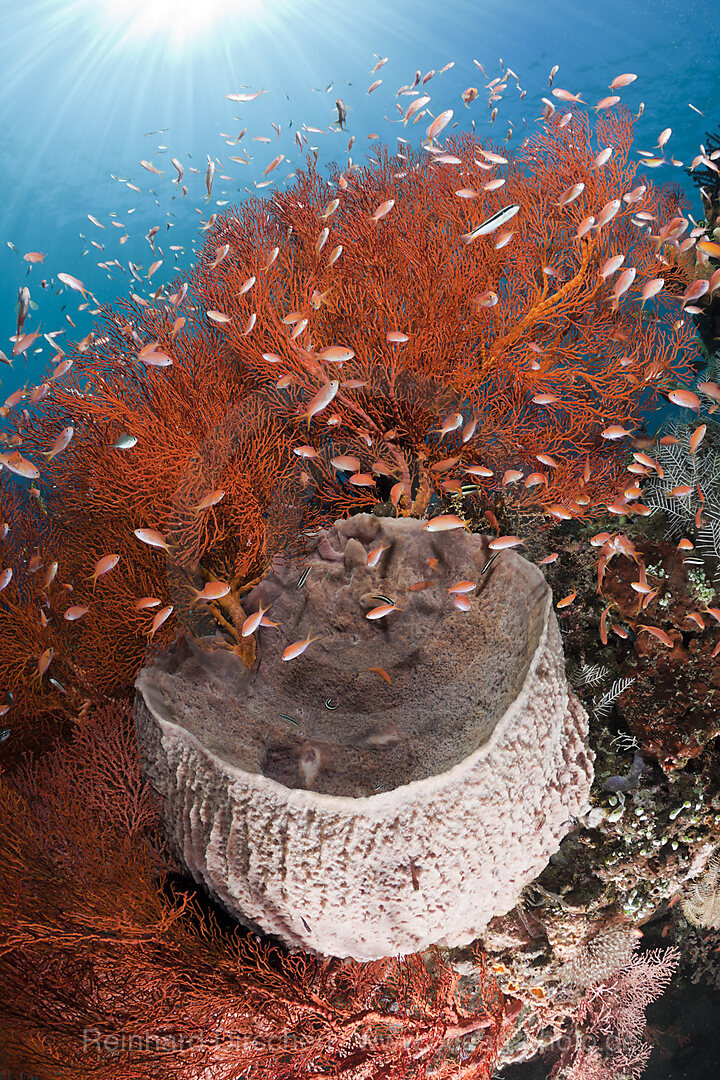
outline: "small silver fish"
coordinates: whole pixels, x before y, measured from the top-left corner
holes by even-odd
[[[137,444],[138,440],[136,436],[128,434],[123,434],[110,446],[114,449],[125,450],[132,448]]]
[[[30,307],[30,290],[25,286],[19,288],[18,292],[17,309],[17,338],[20,338]]]

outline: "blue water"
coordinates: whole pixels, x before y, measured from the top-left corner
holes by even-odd
[[[328,133],[307,137],[320,151],[320,167],[332,160],[346,163],[348,136],[355,135],[352,159],[363,163],[378,144],[366,137],[373,132],[394,146],[398,133],[419,144],[426,122],[404,129],[396,123],[396,90],[413,81],[415,71],[455,66],[428,82],[433,114],[452,107],[460,125],[502,142],[511,120],[515,148],[540,114],[552,65],[560,66],[553,86],[580,92],[590,104],[606,94],[612,77],[627,71],[638,73],[637,81],[619,93],[634,111],[643,100],[646,109],[636,128],[636,148],[651,150],[662,128],[674,129],[667,149],[688,165],[706,133],[720,123],[717,3],[705,0],[691,4],[665,0],[564,3],[517,0],[498,2],[321,4],[315,0],[195,0],[25,0],[24,4],[0,0],[3,71],[0,101],[0,348],[10,355],[18,287],[26,283],[36,304],[24,331],[65,329],[58,342],[82,339],[92,328],[92,315],[77,310],[83,298],[50,282],[60,270],[80,278],[103,303],[132,290],[128,259],[146,271],[156,257],[144,237],[155,224],[165,263],[151,280],[153,288],[187,265],[204,236],[198,227],[209,215],[246,198],[274,156],[283,152],[287,159],[268,176],[280,186],[303,159],[293,137],[304,122]],[[1,400],[26,381],[38,382],[54,353],[41,337],[34,345],[44,351],[17,358],[13,370],[0,364]],[[516,72],[528,95],[520,102],[512,79],[491,126],[485,83],[501,74],[500,58]],[[693,216],[702,216],[695,188],[682,169],[667,165],[652,172],[652,180],[678,183],[690,194]],[[210,204],[204,201],[206,155],[220,158]],[[349,108],[346,134],[330,130],[338,95]],[[179,197],[172,156],[184,162],[188,197]],[[267,92],[247,105],[230,102],[225,95],[240,90]],[[459,96],[469,86],[477,86],[481,96],[466,110]],[[30,250],[46,253],[45,263],[29,267],[21,256]],[[245,126],[249,130],[236,148],[228,146],[220,131],[234,139]],[[248,151],[251,165],[232,164],[228,158]],[[124,268],[104,270],[96,263],[117,258]],[[140,158],[165,171],[160,177],[141,168]],[[375,76],[369,73],[380,56],[389,61]],[[380,77],[383,84],[368,96],[367,88]],[[111,210],[127,230],[111,226]],[[135,183],[141,195],[110,175]],[[183,245],[184,253],[171,253],[170,244]],[[193,22],[184,35],[184,11]],[[270,137],[270,143],[250,141],[257,135]],[[270,122],[282,125],[279,140]],[[90,224],[90,213],[107,227]],[[485,67],[486,81],[472,59]]]

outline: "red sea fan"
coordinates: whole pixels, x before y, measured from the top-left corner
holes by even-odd
[[[623,477],[621,463],[600,434],[612,424],[638,428],[666,378],[688,379],[693,327],[671,312],[646,322],[633,293],[611,304],[613,281],[599,274],[611,256],[619,253],[636,270],[636,286],[662,272],[669,294],[685,282],[678,267],[656,260],[660,246],[633,215],[641,208],[662,228],[677,211],[677,195],[647,184],[633,189],[637,165],[628,161],[633,119],[625,109],[599,121],[593,136],[586,116],[575,112],[563,127],[554,119],[506,167],[487,159],[477,140],[467,135],[448,140],[445,155],[400,161],[381,154],[379,165],[337,176],[332,186],[311,170],[268,203],[252,203],[218,220],[191,284],[207,309],[227,317],[211,331],[237,364],[267,394],[273,409],[317,455],[302,466],[316,495],[343,513],[368,501],[367,491],[354,489],[329,462],[331,455],[346,454],[360,459],[359,473],[372,475],[371,492],[402,481],[420,513],[433,491],[459,493],[465,465],[480,462],[496,474],[477,483],[484,492],[498,490],[508,467],[536,475],[507,499],[521,509],[538,509],[561,502],[577,515],[613,500]],[[506,229],[463,244],[473,226],[510,203],[521,208]],[[340,383],[332,404],[305,429],[298,417],[328,379]],[[581,220],[618,200],[613,220],[576,238]],[[598,149],[610,142],[615,152],[604,168],[592,165]],[[324,349],[350,349],[344,364],[324,359]],[[577,183],[582,195],[563,206],[563,193]],[[551,455],[557,465],[541,469],[536,454]],[[504,181],[501,195],[486,190],[492,179]],[[387,340],[399,330],[408,340]]]
[[[502,496],[511,507],[567,517],[588,516],[616,500],[624,481],[624,457],[601,434],[614,424],[635,430],[667,381],[688,379],[693,329],[672,310],[645,321],[634,291],[640,282],[662,272],[669,295],[683,284],[682,271],[659,257],[673,242],[664,230],[678,210],[678,194],[635,183],[637,166],[628,161],[633,121],[622,108],[591,132],[587,117],[574,111],[566,124],[553,119],[509,162],[468,135],[451,138],[444,153],[405,155],[323,181],[312,168],[291,189],[218,218],[187,284],[151,303],[136,297],[102,310],[102,326],[72,352],[70,373],[48,380],[48,393],[29,419],[15,420],[23,455],[40,469],[38,492],[62,542],[49,543],[42,559],[59,562],[58,580],[89,613],[73,626],[73,663],[103,690],[129,684],[151,648],[166,645],[180,628],[219,624],[248,662],[253,654],[240,641],[243,596],[276,555],[301,555],[308,530],[390,498],[401,514],[423,515],[433,499],[475,495],[485,505]],[[612,275],[602,268],[616,254],[637,270],[632,290],[613,299]],[[505,205],[520,208],[506,228],[472,239],[472,229]],[[92,591],[87,580],[97,559],[114,551],[121,561]],[[229,597],[198,605],[196,593],[212,579],[230,584]],[[581,219],[617,203],[615,217],[578,238]],[[40,458],[68,424],[75,430],[70,445],[53,459]],[[615,148],[604,168],[595,167],[596,140]],[[136,530],[159,532],[161,547],[147,547]],[[641,205],[663,237],[634,216]],[[63,612],[56,608],[46,636],[58,631]],[[138,612],[134,604],[149,595],[158,605]],[[172,615],[153,632],[157,611]],[[138,441],[122,450],[115,445],[129,436]]]

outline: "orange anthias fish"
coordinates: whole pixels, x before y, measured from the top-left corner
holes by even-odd
[[[196,505],[192,509],[197,512],[210,508],[220,502],[225,497],[225,490],[219,489],[209,493]]]
[[[389,199],[379,205],[369,220],[376,223],[388,214],[395,204],[395,199]]]
[[[660,628],[655,626],[643,625],[642,624],[638,626],[638,631],[646,630],[668,647],[674,647],[674,643],[667,633]]]
[[[425,523],[424,529],[431,532],[436,532],[447,531],[459,528],[465,528],[470,531],[467,523],[454,514],[444,514],[436,516]]]
[[[163,535],[156,530],[150,529],[136,529],[133,534],[142,542],[152,547],[161,548],[171,553],[171,549]]]
[[[73,276],[63,272],[61,272],[56,275],[58,279],[72,289],[80,292],[85,296],[88,291],[81,281]]]
[[[75,621],[81,618],[88,613],[89,609],[88,607],[80,605],[76,605],[68,608],[64,613],[65,620],[70,621]]]
[[[304,653],[308,646],[313,642],[319,639],[320,635],[309,636],[305,639],[296,642],[286,647],[282,654],[281,659],[284,661],[288,661],[297,657]]]
[[[38,659],[38,663],[35,673],[36,677],[41,680],[49,667],[54,655],[54,650],[51,646],[43,652]]]
[[[672,391],[668,394],[668,398],[672,403],[686,408],[695,409],[699,409],[701,404],[700,399],[693,392],[682,389],[677,389]]]
[[[387,672],[381,667],[376,666],[372,666],[364,669],[363,670],[371,672],[377,674],[382,678],[391,686],[391,679]]]
[[[231,586],[225,582],[215,580],[207,583],[202,590],[195,590],[195,595],[194,602],[201,601],[211,601],[219,599],[225,596],[230,592]]]
[[[148,596],[139,599],[134,603],[135,610],[139,611],[158,606],[161,601],[155,597]]]
[[[66,449],[73,437],[74,429],[71,425],[61,431],[57,437],[53,446],[52,450],[43,452],[43,456],[50,460]]]
[[[174,609],[173,605],[168,605],[160,610],[155,616],[147,633],[148,638],[151,640],[155,633],[160,627],[171,615]]]
[[[241,636],[246,637],[254,633],[260,625],[277,627],[279,624],[271,622],[270,620],[264,618],[265,612],[269,609],[259,605],[258,611],[249,615],[244,621],[241,628]]]
[[[498,551],[503,550],[524,544],[521,538],[513,535],[502,536],[490,541],[489,546],[490,550]]]
[[[368,552],[366,563],[369,568],[375,568],[377,565],[384,551],[388,549],[390,545],[381,545]]]
[[[87,580],[92,581],[93,592],[99,577],[104,575],[113,569],[117,564],[120,558],[120,554],[111,554],[101,557],[95,564],[93,574]]]

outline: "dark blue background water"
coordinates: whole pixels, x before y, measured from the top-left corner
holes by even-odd
[[[368,2],[359,4],[288,0],[0,0],[0,35],[3,51],[0,132],[0,348],[10,355],[18,286],[28,284],[37,307],[24,329],[66,330],[57,341],[84,337],[93,326],[89,314],[77,314],[80,294],[40,288],[60,271],[78,276],[104,302],[131,290],[128,260],[140,265],[144,276],[155,257],[143,236],[156,224],[165,262],[152,279],[153,288],[191,260],[194,245],[202,242],[201,218],[243,198],[278,152],[287,158],[269,177],[280,185],[303,159],[292,136],[303,123],[329,132],[307,137],[321,152],[321,164],[333,158],[345,163],[348,135],[357,137],[350,156],[362,162],[377,144],[366,136],[375,132],[394,146],[398,133],[419,144],[427,121],[404,129],[395,122],[396,91],[415,75],[454,61],[454,68],[428,82],[433,114],[450,107],[465,128],[474,117],[479,136],[503,140],[510,120],[515,126],[514,147],[541,112],[551,66],[560,65],[554,85],[578,92],[591,104],[607,93],[612,77],[628,70],[639,76],[620,96],[634,111],[643,100],[646,110],[636,129],[636,148],[651,150],[662,128],[674,129],[667,151],[689,164],[707,130],[718,125],[720,17],[713,0],[685,3],[662,0],[565,3],[516,0],[505,2]],[[17,358],[14,371],[0,365],[0,401],[25,381],[38,382],[53,352],[41,337],[26,358]],[[472,58],[483,64],[489,79],[500,75],[499,57],[517,73],[528,95],[521,103],[512,79],[492,126],[483,78]],[[694,187],[681,169],[667,165],[652,172],[652,180],[680,183],[692,194],[695,216],[702,216]],[[210,205],[203,200],[207,154],[220,159]],[[338,95],[350,108],[346,135],[330,130]],[[225,99],[244,85],[267,93],[242,106]],[[171,156],[184,162],[188,197],[180,199]],[[466,110],[458,96],[468,86],[478,86],[480,97]],[[48,253],[44,263],[29,270],[21,255],[29,251]],[[123,230],[110,226],[110,210],[126,225],[130,240],[120,246]],[[244,126],[249,131],[237,147],[229,147],[219,131],[234,139]],[[139,167],[142,157],[165,171],[161,178]],[[116,258],[125,271],[100,269],[96,263]],[[246,151],[254,162],[242,166],[227,159]],[[390,60],[375,76],[370,74],[376,55]],[[111,178],[111,174],[134,182],[142,194]],[[367,89],[377,77],[383,84],[368,97]],[[185,254],[169,252],[169,243],[183,245]],[[185,36],[183,10],[194,24]],[[255,135],[270,136],[271,143],[251,142]],[[705,120],[687,107],[690,101],[705,114]],[[270,121],[283,125],[279,141]],[[89,223],[91,213],[107,228]],[[223,171],[236,181],[221,181]]]

